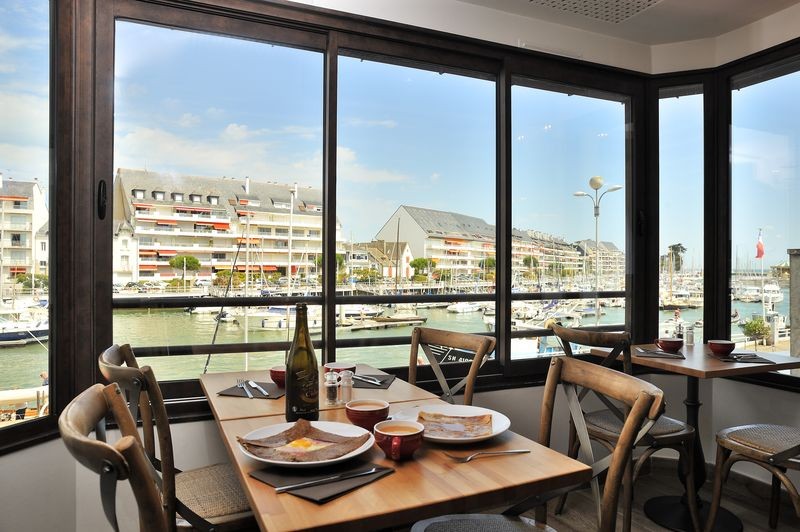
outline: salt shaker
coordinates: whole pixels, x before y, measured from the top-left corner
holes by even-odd
[[[684,328],[684,341],[685,345],[694,345],[694,327],[691,325],[686,325]]]
[[[339,393],[339,404],[345,404],[352,400],[353,380],[353,372],[348,370],[344,370],[339,373],[340,382]]]
[[[332,371],[325,374],[324,378],[325,400],[327,406],[332,406],[337,404],[338,392],[338,374]]]

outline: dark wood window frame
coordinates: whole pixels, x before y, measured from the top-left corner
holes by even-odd
[[[390,57],[400,62],[433,65],[491,76],[497,84],[496,163],[497,291],[493,297],[498,309],[510,308],[510,238],[511,220],[510,119],[512,78],[519,76],[617,93],[630,98],[630,137],[626,190],[626,322],[636,341],[651,339],[656,334],[658,283],[657,275],[658,243],[658,88],[700,82],[704,88],[705,148],[705,241],[706,301],[726,301],[722,306],[706,305],[704,319],[709,335],[726,336],[730,262],[730,172],[727,149],[730,145],[730,77],[800,55],[800,38],[715,69],[654,76],[549,55],[403,25],[299,5],[248,0],[62,0],[51,4],[51,196],[59,199],[51,203],[51,293],[56,304],[51,312],[51,416],[3,429],[2,454],[57,436],[56,417],[74,395],[97,381],[96,354],[112,342],[111,321],[112,310],[130,305],[185,306],[186,301],[132,300],[123,304],[112,301],[111,273],[111,214],[99,217],[102,190],[111,190],[112,168],[110,143],[113,123],[113,30],[115,17],[185,27],[227,35],[264,40],[264,28],[269,26],[269,41],[325,51],[323,187],[325,227],[335,227],[336,66],[339,49]],[[546,359],[511,362],[509,312],[497,313],[497,329],[506,333],[498,346],[497,360],[478,384],[485,390],[539,384],[548,364]],[[165,384],[168,396],[187,398],[171,406],[176,418],[209,417],[200,395],[196,380]],[[323,304],[327,323],[333,323],[334,305],[326,303],[370,303],[373,298],[335,298],[335,286],[324,275],[322,296],[307,302]],[[800,392],[798,379],[770,375],[747,381]],[[379,338],[360,341],[337,340],[335,346],[407,344],[408,338]],[[323,243],[326,272],[335,270],[334,236],[327,231]],[[403,301],[476,299],[468,295],[403,297]],[[206,346],[171,346],[170,353],[207,352]],[[286,347],[280,344],[246,344],[250,351]],[[321,342],[334,346],[334,331],[326,327]],[[213,346],[217,352],[242,351],[241,345]],[[293,303],[300,298],[275,298],[274,304]],[[257,303],[239,299],[240,305]]]

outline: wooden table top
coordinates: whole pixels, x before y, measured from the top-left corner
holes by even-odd
[[[235,385],[237,378],[244,378],[258,382],[272,382],[266,369],[261,371],[210,373],[201,376],[200,381],[215,418],[219,421],[276,415],[285,416],[285,401],[283,397],[275,400],[265,399],[249,399],[245,397],[219,396],[218,392]],[[398,378],[391,385],[388,389],[353,388],[353,399],[381,399],[390,403],[413,400],[435,399],[437,396]],[[357,364],[357,374],[383,374],[383,372],[364,364]],[[337,409],[343,408],[342,405],[328,406],[324,404],[324,389],[320,382],[320,410]]]
[[[749,375],[787,369],[800,368],[800,357],[791,357],[784,353],[762,352],[756,354],[775,363],[774,364],[760,363],[725,362],[711,355],[711,351],[706,344],[695,344],[691,346],[683,346],[681,352],[687,358],[679,359],[640,357],[636,356],[637,347],[645,349],[656,349],[655,344],[632,345],[631,355],[632,364],[666,371],[677,374],[705,379],[721,377],[729,377],[743,375]],[[605,356],[611,350],[596,348],[591,350],[592,354],[599,356]]]
[[[251,471],[269,466],[246,457],[239,448],[235,438],[263,426],[284,422],[282,415],[227,420],[219,423],[224,442],[261,529],[272,531],[314,529],[368,530],[405,524],[436,515],[471,512],[492,506],[510,505],[525,497],[561,487],[586,482],[591,476],[590,467],[510,431],[485,442],[460,446],[446,446],[425,442],[411,460],[397,463],[387,459],[376,445],[364,455],[368,460],[396,469],[393,473],[323,505],[319,505],[287,493],[275,495],[274,488],[248,476]],[[464,464],[456,463],[443,455],[441,451],[452,451],[457,454],[467,454],[471,451],[512,449],[531,448],[530,454],[480,458]],[[320,420],[348,422],[342,409],[320,411]],[[438,398],[429,400],[393,403],[390,412],[424,404],[441,402]]]

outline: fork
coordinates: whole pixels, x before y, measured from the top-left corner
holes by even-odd
[[[246,384],[245,380],[243,379],[237,379],[237,387],[242,388],[246,393],[249,399],[253,399],[253,396]]]
[[[477,452],[467,456],[458,456],[443,452],[446,456],[450,458],[459,463],[466,463],[481,455],[495,455],[518,454],[528,453],[531,451],[527,449],[518,449],[516,450],[490,451],[485,451]]]

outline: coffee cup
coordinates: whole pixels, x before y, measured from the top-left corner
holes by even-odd
[[[285,388],[285,365],[271,367],[269,371],[270,378],[278,387]]]
[[[683,340],[679,338],[659,338],[654,342],[661,350],[672,353],[677,353],[683,345]]]
[[[387,420],[376,424],[374,428],[375,440],[377,444],[384,452],[388,458],[397,461],[411,458],[414,452],[421,446],[423,438],[424,426],[415,421]]]
[[[372,431],[376,424],[387,419],[389,411],[389,403],[383,400],[367,399],[361,399],[348,402],[345,406],[346,416],[351,423],[367,430]]]
[[[340,372],[346,370],[352,371],[354,374],[356,371],[356,364],[351,362],[329,362],[324,365],[324,373],[327,373],[331,371]]]

